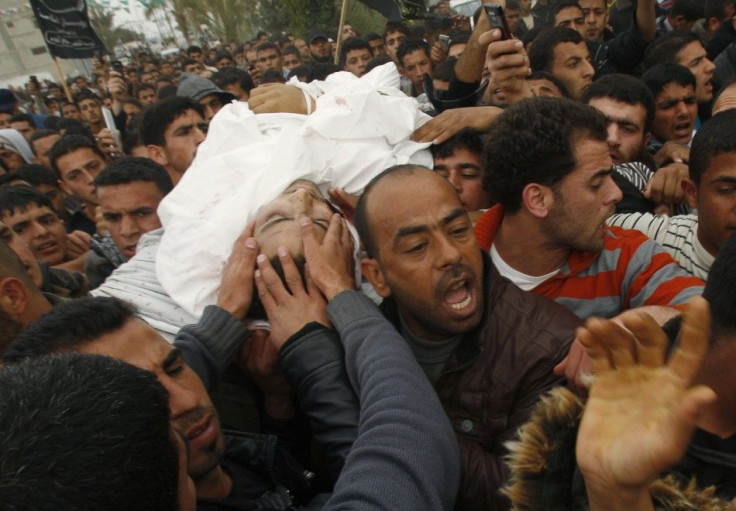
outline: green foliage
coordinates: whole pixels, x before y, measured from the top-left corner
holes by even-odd
[[[91,25],[100,38],[108,49],[112,51],[117,45],[140,40],[143,36],[140,33],[124,27],[115,26],[113,22],[114,16],[114,11],[100,4],[90,2],[88,5],[88,11]]]

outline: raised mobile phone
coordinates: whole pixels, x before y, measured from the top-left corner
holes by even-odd
[[[512,39],[512,35],[502,6],[494,3],[488,3],[483,5],[485,11],[490,25],[491,29],[499,29],[502,34],[502,39]]]
[[[450,42],[450,38],[449,36],[444,34],[440,34],[438,38],[438,40],[445,53],[447,53],[449,49]]]

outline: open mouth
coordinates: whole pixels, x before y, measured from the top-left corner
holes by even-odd
[[[37,252],[43,254],[47,254],[51,253],[56,252],[58,245],[56,242],[52,241],[41,244],[37,248]]]
[[[676,135],[681,138],[684,137],[689,137],[692,129],[692,124],[689,122],[685,122],[683,123],[679,123],[674,126]]]
[[[470,290],[470,285],[466,279],[463,279],[450,287],[448,291],[445,295],[445,301],[452,309],[461,311],[469,306],[472,301],[472,294]]]
[[[189,429],[184,436],[191,449],[210,445],[217,440],[218,433],[213,415],[207,415],[207,417]]]

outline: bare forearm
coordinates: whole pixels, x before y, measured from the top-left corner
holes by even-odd
[[[462,82],[467,83],[479,82],[481,80],[485,61],[487,45],[481,45],[479,41],[480,35],[490,29],[486,14],[482,8],[476,25],[466,48],[463,52],[455,66],[454,72],[457,79]]]
[[[639,0],[637,5],[636,14],[635,13],[637,26],[644,40],[648,42],[653,41],[656,35],[656,17],[654,0]]]

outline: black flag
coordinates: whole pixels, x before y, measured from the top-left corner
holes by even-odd
[[[94,31],[89,22],[85,0],[29,0],[38,24],[50,53],[54,57],[65,59],[78,58],[91,58],[97,54],[109,52]]]
[[[389,20],[396,21],[403,19],[421,19],[426,18],[427,12],[425,0],[358,0],[368,7],[379,12]]]

